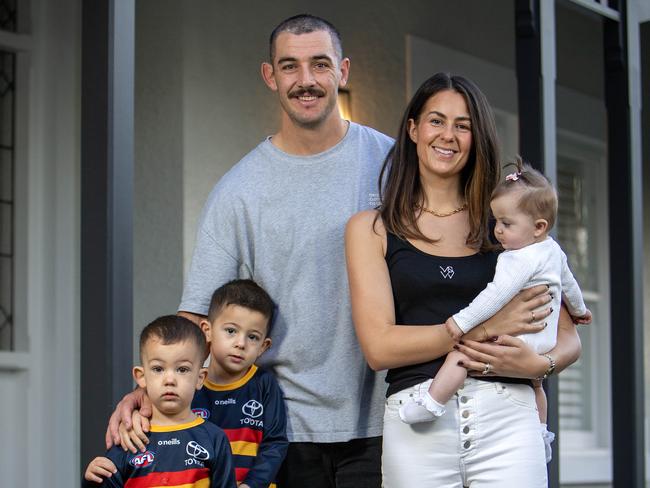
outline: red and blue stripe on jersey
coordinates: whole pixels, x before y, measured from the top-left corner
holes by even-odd
[[[273,375],[252,365],[244,377],[234,383],[221,385],[209,381],[205,382],[203,388],[196,393],[192,405],[193,411],[221,427],[230,441],[237,482],[245,482],[252,488],[262,488],[274,485],[275,477],[285,456],[288,445],[286,434],[286,411],[281,391]]]

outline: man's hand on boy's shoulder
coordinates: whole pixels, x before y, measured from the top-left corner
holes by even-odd
[[[146,452],[146,445],[150,442],[146,433],[150,431],[150,422],[148,418],[142,416],[138,410],[134,410],[132,414],[131,428],[128,430],[124,423],[120,423],[119,432],[121,440],[120,443],[123,449],[131,451],[133,453],[142,452]]]
[[[132,417],[134,411],[139,410],[141,417],[150,418],[152,414],[152,408],[151,403],[144,390],[138,387],[132,392],[126,395],[118,404],[115,410],[111,416],[105,437],[106,448],[109,449],[114,445],[121,445],[125,447],[122,443],[122,438],[120,434],[120,425],[123,424],[127,432],[133,428]],[[133,453],[137,450],[130,449]],[[147,431],[148,429],[148,421],[147,423]]]

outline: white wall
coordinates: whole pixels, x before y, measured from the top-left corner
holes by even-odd
[[[30,211],[31,233],[29,243],[31,255],[29,272],[30,310],[33,314],[29,318],[33,373],[30,381],[29,430],[30,452],[37,451],[39,470],[29,469],[30,486],[68,487],[79,475],[79,268],[80,176],[80,2],[76,0],[55,2],[35,1],[34,16],[35,48],[30,133],[34,136],[30,158],[30,202],[37,203]],[[52,472],[58,475],[53,481]]]
[[[32,41],[28,48],[28,82],[17,87],[23,100],[18,107],[19,124],[24,130],[18,141],[19,151],[16,186],[18,194],[17,216],[20,220],[17,235],[20,256],[17,262],[16,299],[19,352],[0,352],[0,430],[2,434],[0,469],[3,487],[44,487],[63,488],[77,485],[79,477],[79,235],[79,114],[80,8],[78,0],[60,0],[55,3],[44,0],[35,0],[31,2]]]
[[[184,205],[183,148],[184,97],[183,82],[184,77],[181,21],[183,14],[178,1],[156,1],[153,9],[144,2],[136,2],[135,91],[134,220],[134,337],[138,337],[141,329],[156,316],[175,312],[182,288],[183,218]],[[138,346],[134,345],[134,359],[139,357]]]

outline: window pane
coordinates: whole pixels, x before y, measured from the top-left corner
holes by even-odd
[[[590,210],[588,197],[593,196],[585,194],[593,187],[585,180],[584,169],[584,164],[576,160],[560,157],[558,161],[558,178],[557,182],[559,201],[557,233],[558,238],[567,257],[573,273],[580,285],[582,290],[598,291],[598,276],[597,245],[593,226],[594,222]]]
[[[575,159],[559,156],[557,179],[559,202],[557,230],[557,237],[568,259],[569,265],[585,296],[585,301],[595,317],[593,325],[577,328],[584,346],[581,358],[559,376],[559,398],[560,428],[564,430],[585,431],[593,430],[593,370],[594,351],[588,345],[593,343],[595,332],[598,326],[598,270],[596,229],[593,212],[594,206],[589,204],[595,187],[589,180],[584,163]]]
[[[16,0],[0,0],[0,29],[12,32],[17,32],[17,9]]]
[[[583,353],[579,359],[559,376],[559,404],[560,430],[589,431],[594,430],[593,394],[593,377],[594,367],[593,363],[594,355],[588,345],[593,343],[594,328],[599,327],[598,320],[600,316],[597,303],[586,300],[587,305],[594,315],[594,321],[590,326],[577,328],[583,347]]]

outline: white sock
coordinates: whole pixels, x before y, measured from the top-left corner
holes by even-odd
[[[544,443],[545,451],[546,463],[550,462],[552,458],[552,448],[551,444],[555,438],[555,434],[547,430],[547,424],[541,422],[540,426]]]
[[[410,400],[399,408],[399,413],[400,419],[405,423],[410,424],[431,421],[444,414],[445,410],[444,406],[439,403],[430,396],[427,391],[422,397]]]
[[[426,392],[421,398],[423,406],[430,412],[437,417],[441,416],[446,412],[445,406],[441,404],[432,397],[429,392]]]
[[[436,417],[430,412],[420,403],[419,403],[414,399],[410,399],[400,407],[399,412],[400,419],[405,423],[412,424],[435,420]]]

